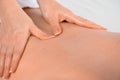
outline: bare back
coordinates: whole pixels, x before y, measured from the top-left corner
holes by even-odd
[[[100,30],[96,30],[84,28],[77,25],[65,23],[60,24],[63,28],[63,33],[60,35],[54,38],[47,40],[40,40],[32,36],[30,38],[27,45],[22,58],[20,62],[20,64],[16,72],[12,75],[11,76],[10,80],[118,80],[120,79],[119,75],[120,71],[120,33],[113,33],[105,31]],[[39,14],[39,10],[35,9],[31,10],[27,10],[27,13],[32,17],[36,24],[37,25],[42,29],[50,34],[51,30],[49,29],[49,25],[45,22]],[[48,26],[48,28],[44,28],[44,26]]]

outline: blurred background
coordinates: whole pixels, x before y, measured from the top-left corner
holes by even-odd
[[[116,32],[120,32],[120,0],[57,0],[59,3],[68,8],[72,11],[79,16],[80,16],[94,22],[107,28],[109,30],[107,31]]]

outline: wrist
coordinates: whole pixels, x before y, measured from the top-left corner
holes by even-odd
[[[56,2],[56,0],[38,0],[39,5],[41,9],[49,8],[49,7],[53,6]]]
[[[41,3],[50,1],[52,0],[39,0],[37,1]]]
[[[53,1],[57,1],[55,0],[38,0],[38,2],[40,5],[44,5],[49,3],[49,4],[53,2]]]

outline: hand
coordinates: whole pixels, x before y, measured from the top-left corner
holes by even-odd
[[[42,13],[43,18],[52,26],[55,36],[56,35],[60,34],[62,31],[62,30],[59,23],[63,21],[68,21],[66,22],[74,23],[81,26],[89,28],[98,29],[106,29],[98,25],[96,25],[96,24],[89,21],[85,19],[79,17],[74,14],[69,10],[62,6],[54,0],[38,0],[38,1],[40,5],[40,9]]]
[[[0,14],[2,14],[1,18],[0,31],[0,76],[6,78],[8,78],[10,74],[10,73],[15,72],[15,71],[17,68],[18,64],[23,52],[28,39],[30,35],[31,34],[41,39],[47,39],[53,36],[49,36],[37,28],[32,21],[24,11],[18,6],[13,6],[8,8],[10,9],[2,12],[5,12]]]

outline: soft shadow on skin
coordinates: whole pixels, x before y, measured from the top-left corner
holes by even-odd
[[[24,9],[25,11],[32,19],[37,26],[39,28],[50,35],[53,35],[52,28],[47,22],[46,24],[46,22],[40,14],[41,14],[40,10],[38,9],[28,9],[30,8],[26,9],[28,8]],[[70,28],[72,28],[71,26],[73,26],[79,29],[80,32],[86,34],[86,35],[90,35],[91,33],[91,36],[95,36],[93,35],[98,34],[102,36],[119,36],[120,35],[120,33],[110,32],[109,32],[106,30],[91,29],[89,28],[84,27],[69,23],[69,24],[66,22],[64,22],[60,24],[63,29],[63,32],[58,36],[63,36],[64,30],[67,30],[67,28],[62,26],[65,25]],[[74,34],[75,33],[74,29],[76,28],[73,28],[73,30]],[[119,42],[118,40],[118,45],[120,42],[120,40]],[[80,33],[79,36],[81,35],[82,36]],[[58,37],[57,35],[56,37]],[[119,37],[118,38],[119,41]],[[42,26],[43,25],[45,26]]]
[[[60,80],[119,80],[120,64],[120,53],[119,55],[120,49],[117,47],[120,47],[120,34],[115,33],[107,32],[103,30],[90,29],[81,27],[73,24],[63,23],[61,25],[63,28],[63,33],[57,37],[46,40],[40,40],[32,36],[31,36],[29,40],[22,58],[19,66],[17,72],[13,74],[11,80]],[[52,34],[52,31],[50,25],[49,25],[44,21],[40,15],[40,11],[37,9],[32,10],[32,12],[30,8],[30,10],[27,10],[27,12],[31,17],[37,26],[41,29],[49,34]]]
[[[40,14],[41,14],[40,10],[38,9],[24,9],[28,15],[32,18],[35,24],[42,30],[49,34],[53,34],[52,31],[52,27],[47,23],[46,22]],[[93,30],[91,31],[97,30],[99,29],[92,29],[80,26],[79,27],[80,27],[81,31],[85,29],[86,31],[86,29],[89,30]],[[69,28],[69,25],[75,25],[70,23],[66,25],[68,25]],[[68,22],[64,22],[60,25],[63,26],[61,25],[67,23]],[[41,26],[40,22],[41,23],[44,23],[42,24],[46,26],[42,26]],[[101,31],[107,31],[105,30],[98,30]],[[79,26],[78,25],[76,25],[77,27]],[[32,10],[32,11],[31,12],[31,10]],[[53,15],[53,17],[54,17],[54,16]],[[36,20],[37,19],[39,20]]]
[[[28,9],[30,8],[26,9],[28,8],[24,9],[27,14],[31,17],[33,21],[37,26],[39,28],[43,31],[49,34],[53,35],[52,31],[52,27],[48,24],[46,24],[46,21],[42,18],[44,17],[40,16],[41,13],[39,9]],[[41,23],[44,25],[43,27],[41,24]],[[32,10],[34,11],[31,11]],[[33,14],[34,14],[34,15],[33,16]],[[36,20],[37,19],[39,20]]]
[[[78,25],[75,26],[74,24],[62,23],[61,26],[66,26],[69,27],[69,28],[63,27],[63,33],[57,37],[57,39],[61,39],[62,37],[64,37],[67,31],[69,31],[69,28],[71,28],[72,30],[71,32],[73,31],[76,34],[78,33],[79,35],[75,35],[74,34],[72,35],[70,34],[70,36],[67,36],[68,37],[74,38],[73,36],[76,36],[75,38],[77,39],[76,37],[78,36],[78,37],[81,36],[81,40],[84,43],[80,45],[88,45],[87,47],[90,47],[90,45],[93,46],[93,51],[95,53],[95,51],[97,52],[97,51],[99,51],[99,49],[101,49],[102,46],[106,46],[106,49],[103,48],[103,50],[100,50],[100,52],[99,53],[104,53],[104,49],[107,52],[106,50],[109,50],[110,51],[111,48],[111,54],[109,56],[111,56],[113,53],[115,57],[117,55],[119,56],[118,52],[120,52],[120,50],[119,49],[114,50],[114,48],[116,48],[117,46],[120,47],[120,33],[112,33],[112,32],[108,32],[104,30],[90,29],[89,28],[81,27],[79,26],[79,28],[78,28]],[[41,12],[39,10],[36,9],[36,10],[34,9],[34,11],[33,12],[31,11],[31,12],[29,12],[30,10],[28,10],[29,14],[27,14],[30,15],[34,22],[35,21],[35,23],[40,29],[42,29],[43,31],[48,32],[49,34],[52,34],[52,31],[50,25],[49,25],[44,21],[44,19],[41,17],[39,13]],[[111,68],[109,67],[109,69],[107,70],[114,69],[113,74],[110,74],[110,75],[113,75],[114,74],[114,77],[115,75],[118,76],[117,73],[119,73],[119,70],[118,67],[115,69],[111,67]],[[108,65],[111,65],[112,63],[110,64],[110,61],[107,62],[103,62],[103,64],[108,63],[108,64],[106,64],[108,66]],[[98,47],[96,48],[94,47],[95,46],[97,45],[99,46],[100,44],[102,45],[101,47]],[[41,26],[41,24],[39,23],[42,22],[45,25],[45,27],[44,26]],[[105,42],[100,41],[102,38],[106,40]],[[74,27],[75,27],[79,29],[79,33],[78,33],[78,31],[76,31],[76,29]],[[120,62],[117,59],[116,60],[114,60],[115,62]],[[114,43],[115,44],[109,45],[109,43]],[[93,43],[93,45],[92,44],[89,45],[89,42]],[[98,35],[99,36],[94,38],[94,36]],[[99,43],[94,44],[94,42],[96,42],[96,41]],[[114,39],[114,42],[111,40]],[[39,20],[35,20],[35,19],[39,19]],[[88,37],[84,39],[84,37]],[[73,40],[73,44],[75,41]],[[79,40],[78,42],[80,42],[80,40],[78,39]],[[37,21],[40,21],[40,22],[37,22]],[[74,26],[74,27],[71,27],[71,26]],[[54,39],[51,39],[51,40],[54,40]],[[110,48],[107,48],[107,46]],[[82,49],[81,49],[81,52],[82,52]],[[81,33],[80,35],[79,33]],[[88,35],[90,35],[89,37]],[[108,42],[106,42],[108,40]],[[81,48],[83,47],[81,46]],[[40,18],[37,18],[40,17]],[[77,43],[77,40],[76,40]],[[108,46],[111,46],[111,47]],[[33,15],[33,14],[35,14]],[[117,36],[115,37],[115,36]],[[72,41],[72,39],[71,40]],[[83,41],[83,40],[85,40]],[[88,42],[88,41],[90,41]],[[72,44],[72,42],[71,43]],[[95,49],[97,49],[95,50]],[[115,54],[117,54],[115,55]],[[113,64],[115,64],[113,63]],[[118,72],[117,71],[118,70]],[[108,72],[109,73],[109,71]],[[67,29],[68,29],[68,30]],[[72,37],[71,36],[72,36]],[[93,38],[93,39],[92,38]],[[67,39],[66,39],[67,40]],[[62,41],[62,40],[61,40]],[[66,42],[67,43],[67,42]],[[77,47],[77,46],[76,47]],[[92,52],[92,51],[91,51]],[[105,53],[106,54],[106,53]],[[102,71],[102,70],[101,70]],[[110,72],[111,72],[111,71]],[[106,73],[107,74],[107,73]],[[114,74],[115,73],[115,74]],[[115,78],[114,79],[115,79]]]

